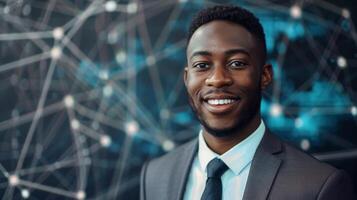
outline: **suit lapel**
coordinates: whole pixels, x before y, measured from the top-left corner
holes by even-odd
[[[258,147],[252,162],[247,182],[245,191],[243,196],[243,200],[252,200],[250,199],[258,200],[262,200],[267,199],[269,192],[278,171],[282,160],[275,155],[282,152],[282,143],[267,131]]]
[[[177,165],[175,169],[173,169],[172,178],[175,182],[169,184],[166,186],[171,188],[170,191],[172,191],[172,195],[170,195],[170,199],[180,200],[183,199],[184,194],[188,177],[192,164],[194,158],[197,152],[198,144],[198,140],[196,139],[188,143],[187,147],[178,159]]]

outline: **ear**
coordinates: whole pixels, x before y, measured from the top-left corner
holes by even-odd
[[[187,78],[188,68],[187,65],[184,69],[183,77],[185,86],[187,87]]]
[[[266,88],[271,83],[273,79],[273,74],[272,65],[270,64],[265,64],[262,69],[261,78],[261,88],[262,90]]]

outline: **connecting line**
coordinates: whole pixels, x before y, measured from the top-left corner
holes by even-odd
[[[10,70],[15,68],[22,67],[25,65],[28,65],[35,62],[50,58],[50,52],[45,52],[43,53],[42,53],[30,56],[16,61],[1,65],[0,66],[0,73]]]
[[[313,156],[319,160],[324,161],[335,161],[349,159],[357,159],[357,149],[354,149],[350,150],[342,151],[332,152],[317,154],[313,154]]]
[[[0,164],[0,170],[7,179],[9,175],[9,174],[6,169],[5,169],[1,163]]]
[[[94,0],[82,14],[78,16],[77,20],[69,31],[66,37],[62,40],[61,47],[65,47],[70,40],[74,35],[81,27],[87,18],[91,16],[95,10],[97,6],[96,3],[99,4],[101,3]]]
[[[23,124],[32,120],[36,112],[37,111],[35,111],[16,117],[14,117],[8,120],[1,122],[0,123],[0,131],[6,130],[6,129],[17,126]],[[44,107],[42,110],[41,117],[48,115],[61,110],[64,106],[62,102],[59,102],[54,104]]]
[[[30,40],[37,39],[48,38],[52,38],[53,36],[52,31],[47,31],[43,32],[33,32],[15,33],[8,33],[0,34],[0,41],[5,41],[12,40],[10,41],[17,40],[25,40],[29,39]]]
[[[19,159],[17,163],[15,173],[21,168],[27,152],[33,137],[36,128],[39,120],[42,114],[45,102],[49,89],[52,79],[56,66],[56,60],[51,60],[51,62],[48,71],[41,94],[39,102],[37,106],[33,121],[32,122],[29,130],[26,137],[25,142],[21,151]]]
[[[77,194],[76,192],[72,192],[68,191],[62,189],[49,186],[40,184],[33,182],[23,180],[19,180],[18,186],[19,185],[25,186],[28,188],[36,189],[51,193],[55,194],[72,198],[77,198]]]
[[[66,160],[58,161],[54,163],[47,165],[35,167],[30,168],[26,169],[22,169],[17,171],[17,174],[23,176],[23,175],[39,173],[47,171],[54,171],[61,168],[76,166],[78,165],[76,159],[69,159],[71,160]]]
[[[78,162],[80,167],[79,168],[78,174],[79,178],[79,183],[77,180],[77,186],[81,191],[84,187],[85,189],[85,179],[87,178],[86,173],[86,169],[84,165],[85,161],[83,158],[85,156],[82,154],[82,150],[84,149],[82,144],[79,139],[78,135],[79,131],[74,128],[70,129],[72,130],[73,138],[77,152],[76,151],[77,162]],[[73,110],[69,109],[67,109],[68,116],[71,121],[76,118],[75,117]]]

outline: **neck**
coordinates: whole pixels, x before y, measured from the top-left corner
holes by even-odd
[[[248,124],[237,131],[236,132],[224,137],[217,137],[209,133],[204,129],[203,132],[203,136],[209,148],[216,153],[220,155],[226,152],[234,146],[238,144],[252,134],[259,126],[261,122],[261,117],[259,112]]]

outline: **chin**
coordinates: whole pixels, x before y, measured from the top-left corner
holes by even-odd
[[[238,132],[239,132],[240,126],[236,124],[235,126],[227,127],[213,127],[207,124],[206,122],[202,121],[201,122],[201,123],[206,131],[210,134],[216,137],[226,137],[231,136]]]

